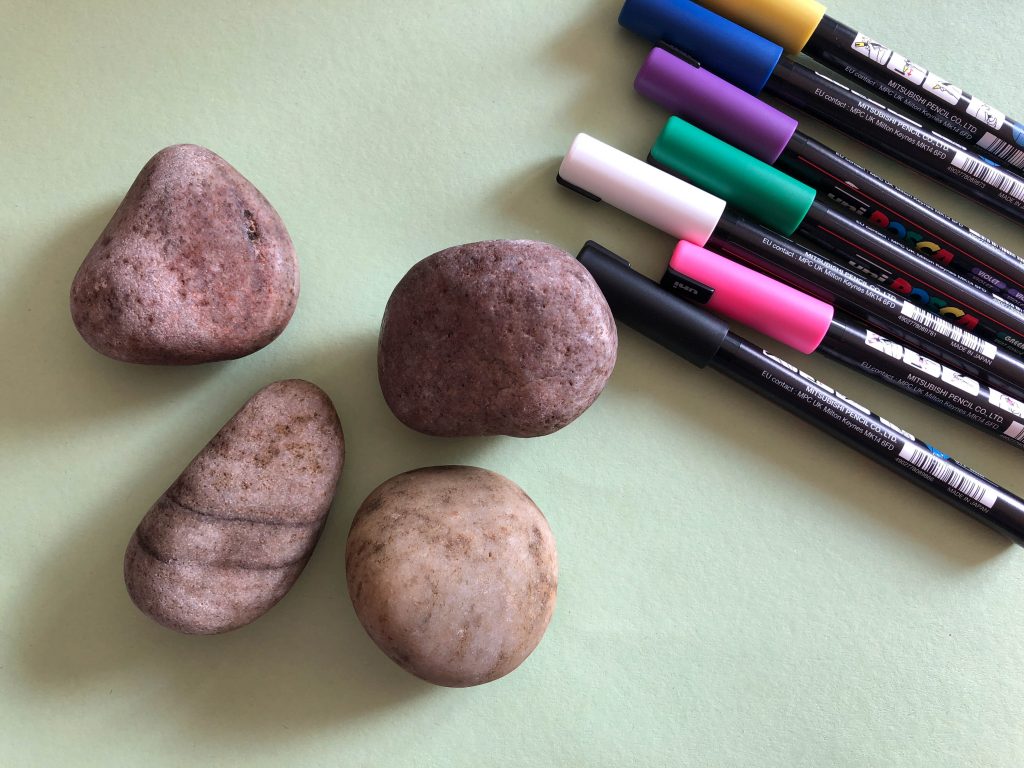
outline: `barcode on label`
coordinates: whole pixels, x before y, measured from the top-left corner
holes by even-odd
[[[998,495],[993,489],[952,464],[911,443],[905,443],[899,455],[904,459],[933,477],[990,509],[994,506]]]
[[[970,157],[964,153],[957,151],[953,160],[952,165],[1019,201],[1024,202],[1024,182],[1014,178],[998,168],[976,159]]]
[[[994,344],[985,341],[972,334],[962,330],[939,316],[932,314],[909,302],[904,302],[901,309],[901,314],[924,326],[981,355],[992,361],[995,357],[998,349]]]
[[[1024,441],[1024,425],[1014,420],[1008,428],[1004,432],[1005,436],[1018,441]]]
[[[992,154],[1006,164],[1018,168],[1024,168],[1024,149],[1020,149],[1016,148],[1000,138],[990,133],[986,132],[982,138],[978,140],[977,145]]]

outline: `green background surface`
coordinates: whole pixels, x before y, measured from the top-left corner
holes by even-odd
[[[434,439],[411,432],[393,418],[380,395],[375,370],[375,336],[389,291],[414,262],[450,244],[504,237],[543,239],[573,251],[591,237],[624,254],[652,278],[659,275],[673,244],[669,237],[554,185],[556,166],[575,132],[582,131],[644,156],[666,116],[632,92],[631,82],[648,46],[616,26],[619,3],[603,1],[349,2],[0,3],[0,334],[0,480],[4,510],[0,555],[0,765],[555,766],[974,766],[1020,768],[1024,759],[1024,551],[712,371],[700,371],[624,329],[615,374],[593,409],[560,433],[538,439]],[[561,571],[558,605],[545,639],[518,671],[495,683],[469,690],[436,689],[406,674],[379,652],[359,626],[344,589],[343,548],[350,520],[362,499],[384,479],[413,467],[447,463],[475,463],[518,481],[544,510],[558,541]],[[161,146],[197,142],[223,155],[264,192],[286,221],[300,256],[303,286],[297,313],[281,339],[246,359],[191,368],[135,367],[103,358],[78,338],[67,307],[71,277],[140,168]],[[309,378],[333,396],[347,433],[348,463],[325,535],[297,586],[275,609],[249,627],[217,637],[183,637],[153,624],[132,607],[121,580],[122,550],[140,517],[223,422],[260,386],[288,376]],[[1019,118],[1023,113],[1019,2],[834,0],[830,15],[891,44]],[[1010,488],[1023,491],[1020,452],[837,366],[761,343]],[[804,129],[1017,252],[1024,252],[1024,231],[807,119]]]

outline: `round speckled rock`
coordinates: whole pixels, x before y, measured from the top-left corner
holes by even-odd
[[[303,380],[286,380],[264,387],[220,430],[146,514],[131,537],[124,559],[124,577],[130,597],[144,613],[162,625],[187,634],[212,634],[234,629],[257,619],[285,595],[302,572],[318,540],[334,496],[344,461],[344,440],[338,416],[328,396],[316,386]]]
[[[127,362],[158,364],[191,364],[242,357],[267,345],[283,331],[294,311],[299,290],[298,267],[292,243],[278,214],[260,192],[234,168],[212,151],[196,145],[176,145],[161,150],[146,164],[79,269],[71,289],[71,315],[85,342],[104,355]]]
[[[546,243],[531,241],[488,241],[448,248],[417,263],[399,283],[387,303],[379,339],[378,374],[384,398],[397,417],[408,426],[423,433],[441,436],[505,435],[527,437],[549,434],[571,423],[596,400],[611,373],[616,358],[617,338],[614,321],[605,299],[587,270],[567,252]]]
[[[394,661],[416,676],[440,686],[463,687],[489,682],[515,670],[538,645],[554,610],[557,584],[557,558],[554,540],[544,515],[518,486],[501,475],[471,466],[423,468],[394,477],[375,489],[358,510],[349,533],[346,552],[347,587],[358,618],[374,642]]]

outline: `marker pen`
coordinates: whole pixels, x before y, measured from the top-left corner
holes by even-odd
[[[803,53],[848,77],[856,80],[919,115],[946,136],[971,146],[974,151],[1013,168],[1024,170],[1024,125],[890,48],[826,15],[826,6],[812,0],[699,0],[706,8],[780,45],[789,53]]]
[[[664,43],[696,59],[705,68],[754,95],[764,90],[891,157],[1019,223],[1024,223],[1024,180],[963,147],[928,130],[886,106],[865,97],[808,68],[782,57],[782,48],[688,0],[627,0],[618,18],[621,25],[655,43]]]
[[[1024,403],[989,387],[953,368],[927,357],[876,332],[816,298],[687,241],[678,242],[661,283],[663,287],[678,296],[760,332],[804,354],[820,353],[1012,444],[1024,450]]]
[[[606,202],[678,239],[704,245],[808,293],[854,316],[889,337],[904,341],[996,389],[1024,401],[1024,360],[921,308],[917,304],[759,225],[726,211],[724,201],[587,135],[578,134],[558,169],[559,183],[591,199]]]
[[[847,215],[817,201],[814,190],[780,171],[676,117],[670,117],[649,155],[654,164],[722,198],[739,212],[788,237],[796,233],[818,245],[838,262],[902,295],[917,297],[923,307],[1018,355],[1024,355],[1024,313],[1018,307],[917,254]]]
[[[577,257],[599,285],[617,319],[697,366],[714,368],[749,388],[1014,541],[1024,547],[1024,501],[902,429],[779,358],[757,348],[743,338],[730,332],[726,323],[690,303],[677,298],[634,270],[625,262],[595,243],[588,242]]]
[[[868,224],[917,253],[1019,306],[1024,306],[1024,260],[796,129],[797,121],[741,89],[663,48],[653,49],[635,77],[635,90],[687,121],[818,190],[818,200]]]

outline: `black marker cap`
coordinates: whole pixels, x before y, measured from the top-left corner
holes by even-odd
[[[717,354],[729,332],[728,323],[692,304],[669,293],[653,281],[632,269],[627,261],[592,240],[587,242],[576,257],[591,274],[604,294],[613,313],[618,320],[699,367],[705,367]]]

